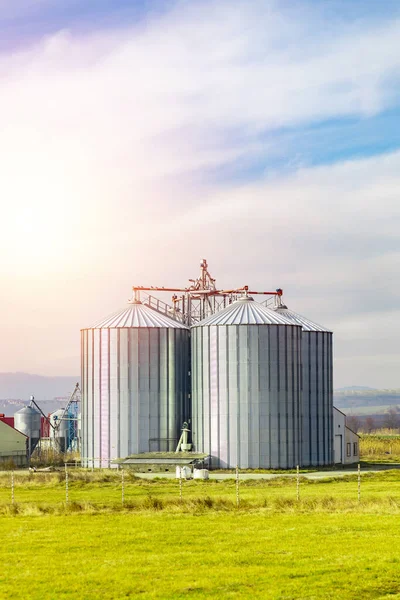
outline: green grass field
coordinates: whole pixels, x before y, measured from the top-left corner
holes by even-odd
[[[142,480],[126,476],[125,505],[121,503],[121,473],[104,471],[95,473],[71,470],[69,477],[69,504],[65,505],[65,473],[16,473],[15,478],[15,504],[11,505],[10,473],[0,473],[0,559],[3,566],[0,572],[0,598],[39,600],[57,599],[184,598],[371,598],[400,597],[400,470],[362,475],[360,504],[357,498],[357,477],[349,475],[342,479],[301,481],[299,502],[296,498],[295,479],[252,480],[240,483],[240,508],[236,507],[235,481],[183,481],[181,503],[178,480]]]
[[[397,515],[322,514],[215,513],[184,514],[144,512],[140,514],[79,515],[36,517],[3,517],[0,524],[2,535],[0,589],[2,598],[57,599],[78,598],[82,599],[139,597],[144,598],[378,598],[398,595],[400,588],[400,553]]]

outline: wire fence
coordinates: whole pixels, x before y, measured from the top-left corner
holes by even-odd
[[[298,467],[292,476],[276,476],[270,479],[253,479],[249,476],[241,475],[238,468],[230,479],[195,480],[187,477],[187,470],[180,469],[177,478],[161,478],[144,479],[129,470],[99,469],[93,472],[87,469],[76,468],[75,463],[65,463],[64,468],[56,471],[37,471],[23,472],[11,470],[0,475],[0,507],[33,505],[45,507],[56,506],[88,506],[106,509],[147,507],[158,503],[159,507],[176,504],[207,502],[211,505],[238,509],[264,506],[288,502],[292,507],[307,502],[327,500],[334,504],[341,501],[359,504],[373,500],[389,500],[400,508],[400,470],[390,477],[373,477],[368,473],[362,474],[359,464],[356,475],[311,480],[301,475]]]

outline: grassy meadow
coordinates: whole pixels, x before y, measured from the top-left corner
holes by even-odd
[[[107,470],[95,472],[71,469],[68,475],[68,504],[65,493],[65,473],[15,473],[15,503],[11,504],[10,472],[0,473],[0,560],[4,567],[0,572],[0,598],[15,599],[117,599],[131,597],[170,599],[181,598],[367,598],[400,597],[400,471],[392,470],[362,475],[360,503],[357,494],[357,475],[314,480],[300,479],[300,497],[297,501],[295,478],[278,478],[271,480],[249,480],[240,482],[240,505],[237,509],[235,481],[183,481],[181,501],[179,481],[163,479],[143,480],[125,473],[125,492],[122,506],[121,473]]]
[[[307,479],[302,472],[298,499],[295,477],[278,476],[274,479],[240,480],[238,505],[235,479],[200,481],[178,481],[174,479],[141,479],[128,472],[124,473],[124,494],[122,490],[122,473],[114,470],[90,471],[72,467],[68,471],[68,498],[65,471],[31,473],[24,471],[14,471],[14,499],[12,503],[11,472],[0,472],[0,558],[0,599],[59,600],[78,600],[135,598],[168,600],[185,598],[352,599],[400,598],[400,470],[390,469],[374,473],[362,472],[360,501],[357,475],[339,473],[321,478]],[[365,468],[371,463],[400,463],[400,437],[387,431],[376,435],[362,435],[360,441],[361,461]]]

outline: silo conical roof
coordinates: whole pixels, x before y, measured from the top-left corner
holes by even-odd
[[[135,301],[128,304],[128,306],[97,322],[88,329],[119,328],[165,328],[188,329],[185,325],[139,302]]]
[[[294,323],[283,316],[272,310],[265,307],[259,303],[254,301],[252,297],[245,297],[234,302],[224,309],[208,317],[193,326],[224,325],[293,325]]]
[[[28,405],[29,406],[26,406],[17,411],[15,414],[22,415],[30,415],[35,414],[33,415],[40,414],[40,413],[37,409],[32,406]]]
[[[304,331],[314,332],[317,331],[322,332],[326,332],[330,333],[331,331],[328,329],[291,310],[290,310],[285,306],[281,306],[274,309],[276,313],[283,316],[294,324],[300,325]]]

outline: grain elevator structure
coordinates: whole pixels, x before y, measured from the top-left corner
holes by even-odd
[[[209,272],[207,262],[202,260],[199,277],[183,288],[134,286],[132,300],[127,307],[81,331],[82,381],[82,464],[89,467],[112,466],[114,461],[128,457],[162,457],[167,460],[175,453],[182,430],[188,432],[192,456],[206,457],[211,468],[281,469],[333,463],[332,332],[287,309],[282,302],[282,289],[266,292],[252,291],[246,286],[219,291]],[[168,304],[154,296],[155,292],[172,292],[172,301]]]

